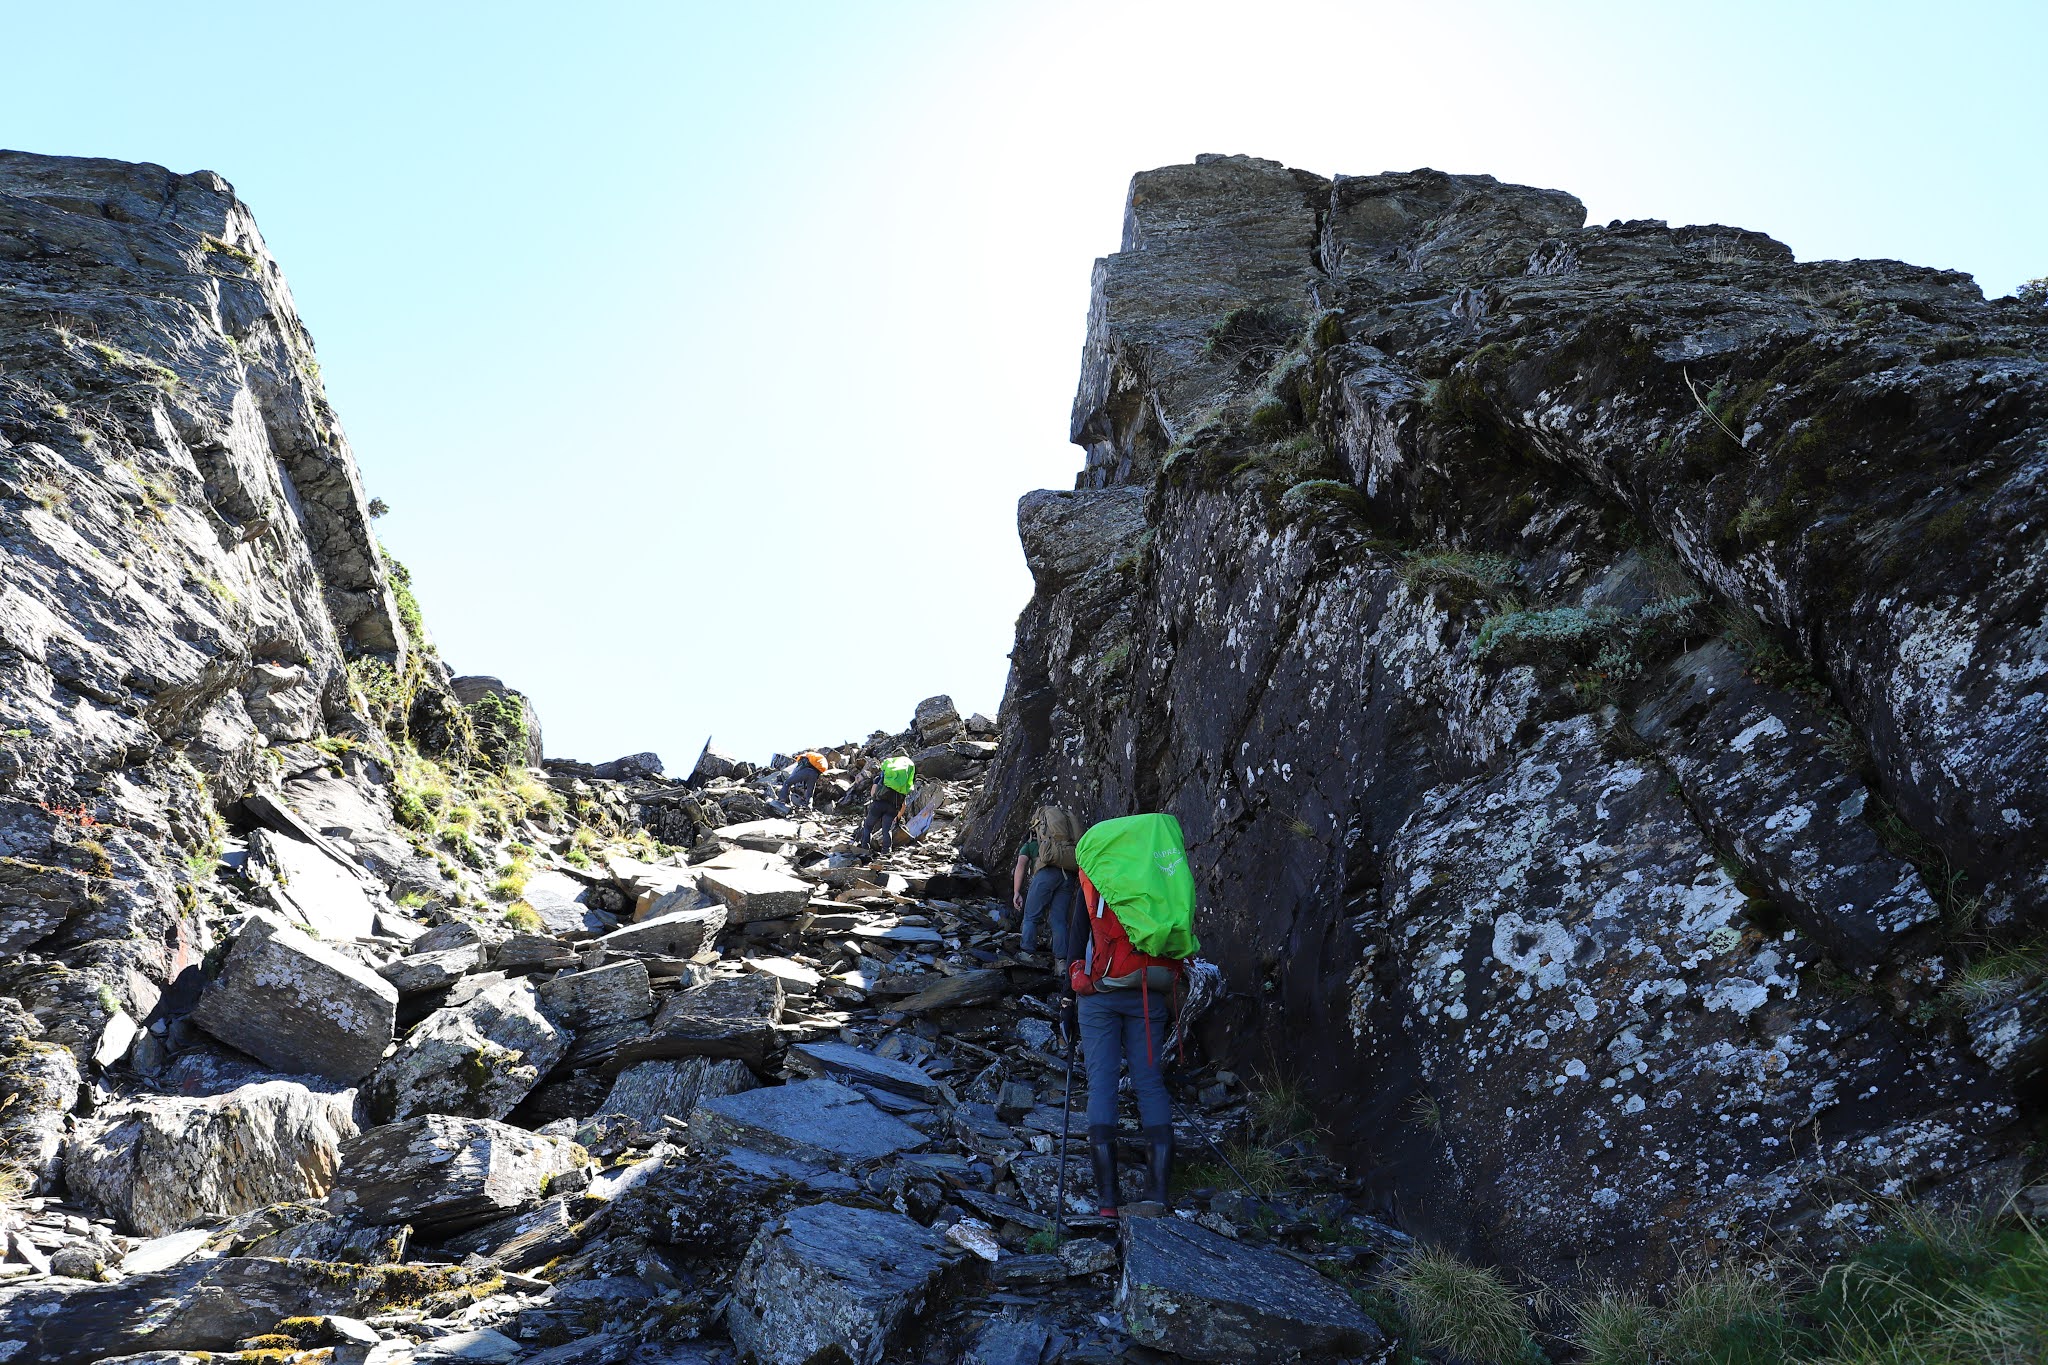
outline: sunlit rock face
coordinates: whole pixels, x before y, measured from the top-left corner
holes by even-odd
[[[1247,1061],[1300,1071],[1341,1140],[1413,1225],[1542,1272],[1649,1273],[1672,1257],[1782,1235],[1819,1249],[1866,1226],[1874,1196],[1974,1197],[2013,1172],[2043,1048],[2042,991],[1984,1005],[1950,989],[1969,944],[2048,921],[2048,314],[2014,300],[1986,301],[1967,276],[1888,262],[1806,263],[1754,231],[1635,222],[1588,228],[1570,195],[1430,171],[1328,180],[1247,157],[1210,157],[1133,179],[1121,252],[1098,263],[1073,434],[1088,454],[1074,492],[1028,494],[1018,524],[1037,591],[1020,617],[999,757],[973,816],[972,853],[1002,866],[1044,791],[1097,818],[1153,808],[1178,815],[1204,883],[1200,932],[1235,992],[1211,1039]]]
[[[321,386],[311,340],[248,210],[221,177],[118,162],[0,152],[0,955],[7,959],[0,989],[29,1003],[60,1037],[73,1030],[88,1055],[116,1010],[138,1020],[155,1008],[160,988],[199,959],[195,883],[210,876],[211,807],[282,775],[259,761],[265,748],[363,728],[352,712],[344,664],[357,655],[399,662],[407,646],[352,455]]]

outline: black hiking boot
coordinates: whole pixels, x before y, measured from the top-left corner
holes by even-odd
[[[1113,1218],[1118,1216],[1119,1197],[1115,1148],[1115,1129],[1111,1127],[1090,1127],[1088,1135],[1088,1145],[1098,1192],[1098,1212],[1102,1217]]]
[[[1171,1127],[1145,1129],[1147,1153],[1147,1186],[1145,1198],[1142,1202],[1132,1205],[1128,1211],[1133,1216],[1157,1217],[1165,1215],[1170,1209],[1169,1195],[1171,1166],[1174,1147]]]

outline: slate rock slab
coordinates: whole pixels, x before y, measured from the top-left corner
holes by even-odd
[[[317,1075],[352,1083],[371,1073],[392,1040],[399,992],[379,975],[276,919],[261,913],[252,915],[235,940],[216,979],[207,986],[191,1018],[214,1037],[284,1072]]]
[[[895,1008],[906,1013],[916,1013],[931,1010],[964,1007],[988,1003],[1009,994],[1009,974],[999,969],[982,969],[939,979],[918,992],[896,1003]]]
[[[726,903],[732,922],[739,923],[792,916],[802,911],[811,899],[811,883],[785,874],[763,869],[737,868],[724,869],[707,867],[699,870],[700,885]]]
[[[920,1068],[906,1062],[884,1058],[866,1050],[828,1041],[800,1043],[790,1049],[786,1063],[791,1068],[812,1076],[859,1083],[921,1101],[935,1102],[943,1096],[939,1083]]]
[[[831,1080],[814,1079],[701,1100],[689,1119],[693,1136],[710,1147],[740,1147],[841,1169],[922,1146],[926,1135],[879,1110],[858,1092]]]
[[[649,972],[643,961],[627,960],[587,970],[562,974],[537,987],[541,1011],[562,1025],[575,1029],[622,1023],[647,1017],[654,1009]]]
[[[341,1147],[342,1171],[329,1195],[329,1207],[375,1224],[411,1222],[422,1236],[444,1235],[537,1205],[558,1179],[583,1171],[590,1158],[581,1146],[565,1139],[543,1136],[491,1120],[431,1115],[369,1130]]]
[[[1117,1297],[1127,1331],[1141,1344],[1199,1361],[1278,1361],[1360,1355],[1379,1347],[1385,1339],[1377,1325],[1323,1277],[1298,1262],[1271,1251],[1234,1242],[1183,1218],[1124,1219],[1125,1263]]]
[[[639,952],[678,958],[693,958],[710,943],[727,922],[727,909],[722,906],[708,906],[656,915],[612,931],[597,940],[608,952]]]
[[[568,939],[579,939],[599,935],[617,926],[617,918],[590,904],[590,887],[567,874],[550,870],[535,874],[528,881],[522,892],[523,899],[538,913],[549,933]]]
[[[573,1036],[543,1015],[535,987],[526,979],[510,979],[488,985],[463,1004],[439,1009],[419,1025],[363,1085],[362,1108],[372,1123],[385,1124],[429,1113],[500,1119],[510,1112],[567,1052]]]
[[[621,1071],[598,1111],[605,1114],[622,1114],[650,1129],[660,1129],[666,1116],[685,1121],[703,1098],[734,1094],[759,1087],[759,1082],[744,1062],[734,1059],[715,1059],[701,1056],[643,1061]]]
[[[842,1360],[851,1365],[876,1365],[940,1297],[951,1260],[939,1235],[896,1213],[825,1203],[792,1211],[760,1231],[736,1275],[727,1322],[736,1348],[762,1365],[807,1365],[815,1361]]]
[[[391,983],[402,997],[421,994],[449,987],[466,974],[482,969],[486,955],[485,947],[479,942],[445,948],[414,952],[392,960],[378,969],[378,974]]]
[[[312,929],[322,940],[366,939],[372,932],[376,910],[363,879],[333,855],[309,843],[259,828],[249,838],[250,857],[276,880],[264,890],[282,915]]]
[[[759,1070],[783,1042],[774,1027],[781,1017],[784,999],[780,983],[770,976],[751,975],[716,980],[697,988],[677,992],[662,1007],[645,1036],[619,1047],[614,1057],[626,1063],[659,1058],[698,1056],[739,1058]]]
[[[109,1285],[83,1281],[0,1290],[0,1342],[20,1345],[9,1357],[19,1365],[86,1365],[144,1345],[155,1351],[220,1351],[244,1338],[271,1331],[282,1319],[295,1316],[369,1316],[407,1299],[462,1286],[472,1277],[455,1266],[412,1265],[395,1274],[393,1268],[244,1257],[192,1260],[162,1271],[128,1277]]]
[[[340,1144],[356,1135],[353,1093],[320,1094],[294,1082],[276,1081],[243,1086],[224,1095],[203,1099],[152,1097],[113,1109],[77,1129],[65,1144],[65,1175],[70,1191],[117,1220],[134,1236],[155,1237],[271,1204],[324,1197],[338,1170]]]

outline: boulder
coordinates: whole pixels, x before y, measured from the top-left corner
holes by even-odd
[[[534,1134],[493,1120],[429,1115],[369,1130],[342,1146],[342,1170],[329,1195],[329,1206],[372,1224],[412,1223],[422,1236],[443,1235],[537,1205],[560,1179],[584,1172],[589,1154],[573,1141]]]
[[[602,780],[615,781],[649,780],[661,777],[663,773],[663,764],[658,755],[652,752],[643,751],[595,765],[592,771],[594,776]]]
[[[247,1257],[193,1259],[165,1270],[126,1277],[114,1283],[64,1282],[0,1291],[0,1320],[7,1324],[7,1342],[27,1354],[11,1354],[11,1360],[38,1365],[90,1365],[145,1342],[153,1350],[148,1359],[166,1359],[169,1352],[216,1352],[231,1349],[244,1338],[270,1332],[285,1318],[327,1316],[368,1317],[414,1299],[460,1287],[471,1282],[471,1272],[449,1265],[365,1266]]]
[[[811,884],[798,878],[763,869],[733,868],[716,868],[708,866],[699,869],[700,885],[727,904],[730,922],[739,923],[792,916],[803,910],[811,898]]]
[[[951,1260],[942,1238],[900,1214],[826,1203],[791,1211],[759,1232],[735,1277],[727,1323],[739,1353],[763,1365],[802,1365],[837,1359],[851,1365],[878,1365],[919,1318],[935,1307]]]
[[[679,910],[654,916],[612,931],[596,941],[608,952],[638,952],[678,958],[692,958],[708,946],[727,921],[727,912],[723,905]]]
[[[639,1062],[622,1070],[603,1101],[600,1113],[626,1115],[649,1129],[659,1129],[667,1116],[686,1121],[703,1098],[732,1094],[756,1088],[760,1083],[744,1062],[734,1059],[717,1059],[699,1056]]]
[[[688,1056],[739,1058],[759,1070],[783,1041],[776,1031],[785,998],[779,982],[770,976],[748,975],[715,980],[703,986],[678,992],[664,1004],[646,1034],[618,1048],[613,1056],[622,1063]]]
[[[69,1049],[44,1039],[42,1024],[16,1001],[0,996],[0,1094],[9,1098],[0,1107],[0,1169],[20,1172],[33,1190],[46,1189],[57,1178],[66,1117],[77,1104],[82,1077],[78,1060]]]
[[[689,776],[692,781],[705,781],[732,776],[743,766],[742,762],[716,748],[712,741],[708,739]]]
[[[340,1144],[358,1133],[352,1117],[354,1093],[321,1094],[292,1081],[274,1081],[244,1087],[207,1099],[152,1097],[114,1108],[81,1127],[65,1143],[65,1176],[70,1191],[115,1219],[132,1235],[151,1238],[277,1202],[323,1198],[338,1169]]]
[[[935,1102],[943,1096],[940,1084],[919,1067],[903,1061],[884,1058],[863,1049],[828,1041],[798,1043],[789,1050],[786,1066],[805,1075],[861,1084],[925,1102]]]
[[[950,697],[941,695],[928,698],[918,703],[914,712],[913,727],[921,743],[929,745],[955,737],[963,727],[962,719]]]
[[[1056,1337],[1052,1330],[1042,1322],[1004,1312],[990,1318],[976,1335],[959,1365],[1041,1365],[1053,1352]]]
[[[485,963],[486,951],[480,941],[464,945],[425,951],[415,951],[386,963],[378,969],[378,974],[393,985],[402,997],[444,989],[469,972],[480,970]]]
[[[982,1004],[1001,998],[1009,993],[1010,987],[1007,973],[999,969],[982,969],[941,978],[898,1003],[895,1008],[906,1013],[917,1013],[930,1010],[956,1008]]]
[[[266,914],[252,914],[192,1014],[193,1021],[220,1040],[286,1073],[313,1074],[353,1084],[374,1069],[392,1040],[398,1000],[398,990],[375,973]]]
[[[501,1268],[517,1271],[571,1252],[582,1239],[568,1211],[568,1198],[559,1196],[548,1199],[532,1209],[511,1214],[444,1239],[439,1249],[449,1259],[464,1260],[472,1255],[485,1256]]]
[[[480,749],[505,767],[539,768],[543,761],[543,740],[540,719],[529,698],[494,677],[478,675],[452,678],[449,691],[470,711]]]
[[[828,1079],[797,1082],[700,1100],[689,1119],[694,1139],[713,1149],[747,1148],[769,1155],[841,1169],[922,1146],[926,1135],[881,1111],[855,1090]]]
[[[352,865],[339,861],[334,853],[288,836],[259,828],[250,833],[248,847],[251,878],[263,885],[263,894],[283,917],[307,928],[320,939],[345,941],[370,937],[377,912],[367,885]]]
[[[521,892],[522,898],[540,917],[549,933],[565,939],[587,938],[601,934],[617,926],[617,918],[592,904],[591,889],[586,883],[558,871],[545,871],[532,875]]]
[[[1185,1218],[1129,1218],[1124,1221],[1124,1270],[1117,1297],[1127,1331],[1141,1344],[1191,1359],[1209,1361],[1272,1360],[1360,1356],[1384,1345],[1384,1333],[1344,1293],[1310,1268],[1276,1252],[1231,1241]]]
[[[441,1008],[416,1027],[363,1084],[362,1106],[371,1123],[386,1124],[430,1113],[497,1119],[509,1113],[567,1052],[572,1036],[545,1017],[534,985],[522,978],[492,983],[463,1004]]]
[[[538,986],[540,1010],[566,1028],[579,1029],[620,1023],[647,1017],[654,1009],[648,967],[639,960],[627,960],[583,971],[564,973]]]

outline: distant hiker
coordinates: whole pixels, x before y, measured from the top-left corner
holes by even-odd
[[[1079,881],[1089,932],[1082,956],[1069,968],[1069,984],[1078,999],[1078,1028],[1086,1064],[1089,1149],[1097,1180],[1099,1210],[1105,1217],[1118,1214],[1115,1142],[1118,1079],[1128,1064],[1147,1149],[1148,1187],[1144,1206],[1133,1206],[1132,1213],[1162,1213],[1167,1205],[1173,1146],[1170,1102],[1162,1073],[1167,1026],[1185,960],[1200,949],[1192,927],[1194,892],[1180,825],[1171,814],[1146,814],[1105,821],[1092,826],[1076,845]]]
[[[895,825],[900,817],[905,800],[915,783],[915,766],[908,756],[899,753],[885,761],[873,780],[873,791],[857,841],[865,850],[874,851],[874,840],[879,839],[884,853],[892,851]]]
[[[818,780],[829,766],[824,756],[815,752],[802,753],[782,782],[778,799],[792,810],[799,804],[806,809],[814,808]]]
[[[1055,804],[1043,804],[1032,814],[1027,841],[1021,846],[1013,872],[1013,907],[1021,914],[1020,947],[1025,954],[1036,953],[1040,926],[1048,921],[1055,971],[1062,974],[1078,946],[1070,932],[1078,887],[1078,865],[1075,852],[1079,825],[1070,811]]]

